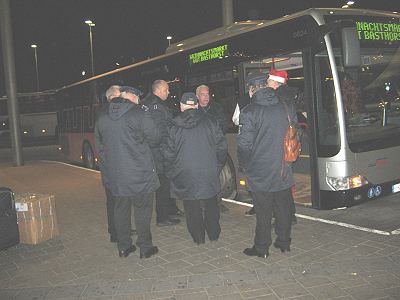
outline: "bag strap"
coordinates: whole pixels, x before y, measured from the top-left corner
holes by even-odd
[[[290,125],[292,124],[292,120],[291,120],[288,107],[285,101],[283,100],[280,101],[283,103],[287,116],[289,124]]]
[[[286,177],[285,171],[286,163],[284,159],[284,157],[282,157],[281,168],[281,178],[284,180]],[[291,123],[291,119],[289,114],[288,107],[285,101],[283,100],[280,101],[283,103],[287,116],[288,122],[289,127]],[[283,156],[285,155],[284,153]]]

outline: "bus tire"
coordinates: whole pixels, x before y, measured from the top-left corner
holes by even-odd
[[[230,156],[228,154],[227,161],[221,172],[219,177],[220,179],[221,190],[220,195],[223,198],[231,199],[235,199],[235,198],[237,194],[236,177],[234,164]]]
[[[92,148],[89,142],[85,141],[83,145],[83,149],[82,153],[84,166],[87,168],[91,169],[95,169],[96,167],[94,155]]]

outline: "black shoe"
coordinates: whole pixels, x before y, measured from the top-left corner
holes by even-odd
[[[151,256],[156,254],[157,252],[158,254],[158,247],[154,246],[150,248],[147,251],[143,252],[140,253],[140,257],[141,259],[144,258],[150,258]]]
[[[198,245],[205,244],[205,239],[201,239],[197,240],[194,239],[193,241]]]
[[[294,214],[292,217],[292,225],[296,225],[297,223],[297,218]]]
[[[131,245],[128,249],[124,250],[120,250],[119,253],[119,257],[128,257],[130,253],[134,252],[136,249],[137,248],[133,245]]]
[[[225,212],[229,211],[229,208],[225,206],[225,205],[221,203],[222,204],[219,204],[220,213],[221,212]]]
[[[253,206],[250,210],[245,212],[245,216],[250,216],[255,215],[255,210]]]
[[[176,208],[176,211],[170,214],[169,215],[169,216],[176,217],[184,217],[185,215],[183,211],[178,208]]]
[[[248,248],[244,249],[243,253],[246,255],[251,256],[256,256],[264,258],[267,258],[269,255],[268,250],[264,255],[263,253],[259,253],[256,249],[254,245],[252,248]]]
[[[180,220],[179,219],[169,218],[168,220],[161,222],[157,222],[157,226],[161,227],[166,226],[171,226],[176,225],[180,223]]]
[[[275,241],[273,245],[275,246],[273,247],[280,249],[282,253],[287,252],[285,251],[290,252],[290,245],[282,245],[280,242],[276,241]]]

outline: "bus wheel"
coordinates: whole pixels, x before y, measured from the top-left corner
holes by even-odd
[[[95,169],[96,165],[95,164],[95,160],[93,151],[91,145],[87,142],[85,142],[83,146],[83,162],[85,167],[91,169]]]
[[[233,162],[229,155],[228,156],[227,161],[220,174],[221,193],[220,194],[222,198],[235,199],[237,193],[236,180],[235,170]]]

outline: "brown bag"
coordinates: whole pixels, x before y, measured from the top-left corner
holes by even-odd
[[[297,160],[300,154],[301,150],[301,145],[297,131],[290,117],[286,103],[283,101],[281,102],[284,104],[287,115],[288,121],[288,125],[284,138],[284,145],[283,143],[284,151],[284,160],[289,163],[294,162]]]

